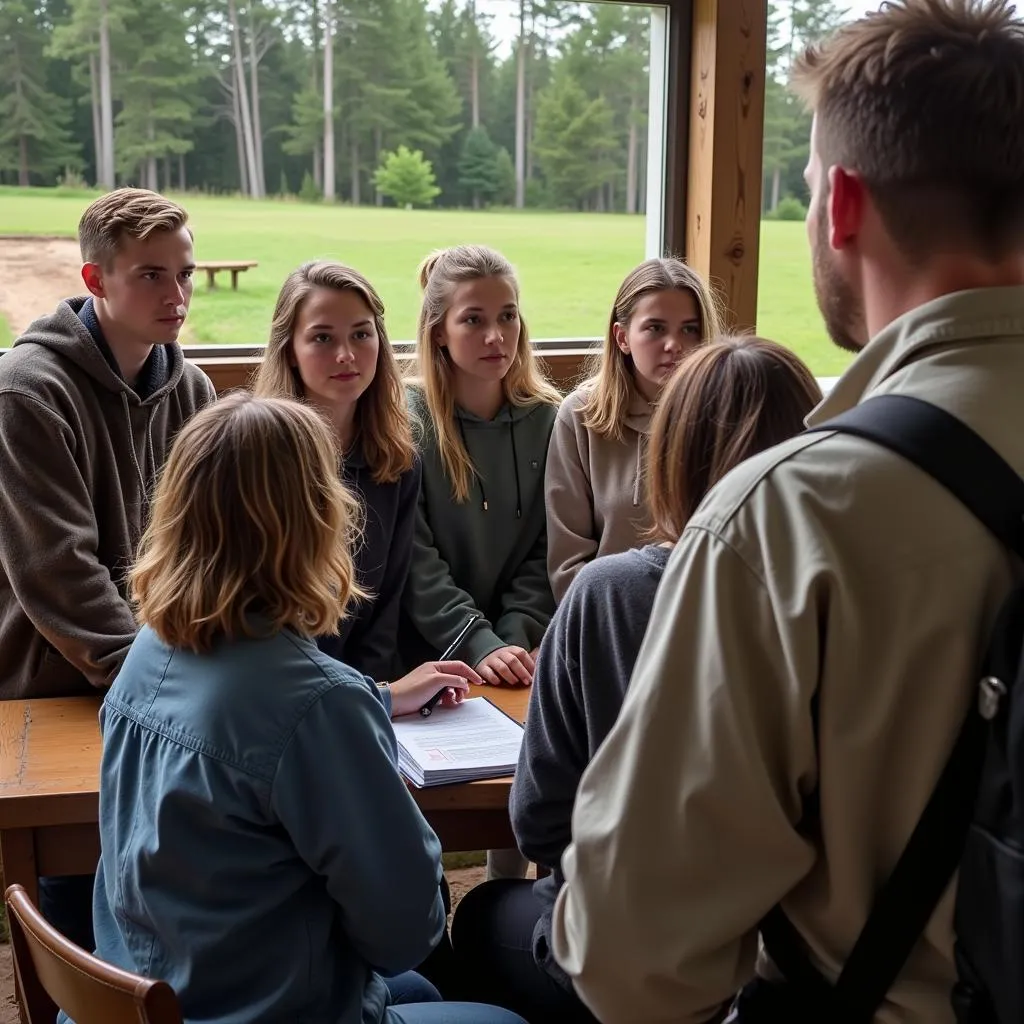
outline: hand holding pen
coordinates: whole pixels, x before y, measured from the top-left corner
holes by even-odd
[[[478,611],[471,614],[457,636],[442,655],[437,664],[441,665],[448,663],[465,640],[476,621],[483,617]],[[431,714],[433,709],[448,691],[448,687],[443,687],[433,694],[431,698],[419,708],[421,716],[427,717]],[[474,670],[469,669],[473,677],[472,681],[482,685],[483,681]]]

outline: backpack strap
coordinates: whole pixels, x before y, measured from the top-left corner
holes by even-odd
[[[767,951],[788,982],[812,1003],[811,1015],[845,1024],[870,1024],[956,871],[970,822],[984,758],[987,724],[972,704],[939,781],[892,874],[879,891],[867,921],[833,988],[810,963],[799,933],[777,905],[762,922],[761,931]],[[846,413],[810,429],[816,432],[835,431],[852,434],[882,445],[909,460],[946,487],[1009,549],[1024,556],[1024,480],[976,433],[951,414],[929,403],[909,396],[885,395],[867,400]]]
[[[1007,547],[1024,558],[1024,479],[979,435],[955,416],[928,402],[905,395],[882,395],[867,400],[844,413],[812,428],[808,432],[838,431],[855,435],[884,446],[907,459],[947,488]]]

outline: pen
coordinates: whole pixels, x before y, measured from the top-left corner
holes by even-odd
[[[470,615],[465,624],[449,647],[444,651],[439,660],[443,662],[450,660],[464,640],[475,622],[482,617],[480,612],[475,612]],[[424,717],[429,717],[433,709],[443,696],[448,687],[444,687],[436,692],[420,709],[420,714]]]

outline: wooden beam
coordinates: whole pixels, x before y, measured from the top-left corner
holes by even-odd
[[[201,368],[211,380],[218,395],[237,388],[250,387],[261,360],[259,356],[208,357],[202,356],[189,360]],[[592,352],[588,349],[567,347],[563,349],[545,351],[540,357],[543,368],[554,384],[565,393],[572,389],[585,372],[585,365]],[[397,357],[401,369],[406,370],[411,362],[411,356],[403,354]]]
[[[756,325],[766,62],[767,0],[694,0],[692,21],[686,238],[686,260],[718,288],[728,311],[729,326],[753,329]]]

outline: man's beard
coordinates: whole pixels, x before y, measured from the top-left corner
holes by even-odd
[[[860,352],[864,346],[864,342],[857,339],[858,328],[863,325],[863,310],[853,290],[831,261],[827,237],[827,211],[821,210],[817,219],[816,242],[812,249],[813,281],[817,302],[831,340],[840,348],[852,352]]]

